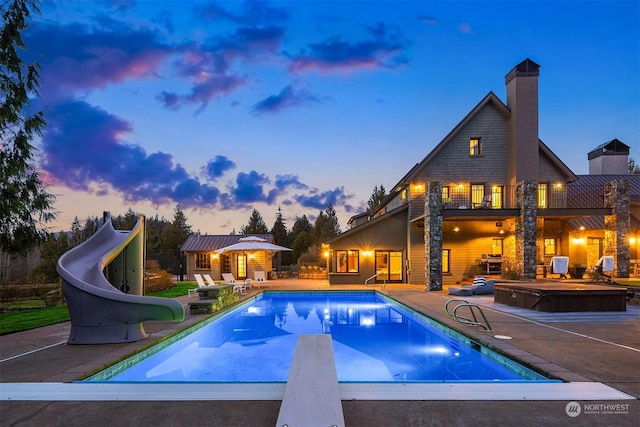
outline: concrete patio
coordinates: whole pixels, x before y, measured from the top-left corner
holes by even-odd
[[[517,308],[495,303],[492,296],[467,297],[483,307],[493,331],[460,324],[444,312],[444,304],[450,298],[445,292],[424,292],[424,285],[387,285],[384,291],[377,285],[375,289],[482,343],[514,356],[520,360],[588,391],[576,394],[556,395],[550,394],[542,400],[527,400],[517,391],[510,398],[480,386],[453,389],[453,393],[437,395],[439,388],[425,389],[422,395],[394,400],[381,400],[373,393],[370,398],[345,398],[350,388],[342,386],[344,419],[347,426],[485,426],[505,425],[534,426],[554,424],[636,426],[640,420],[640,306],[629,305],[626,312],[574,313],[546,313]],[[69,322],[0,337],[0,425],[5,426],[167,425],[212,426],[276,426],[281,403],[279,399],[259,400],[219,400],[214,389],[208,397],[206,388],[201,396],[182,399],[179,390],[160,384],[154,385],[154,395],[163,395],[161,401],[143,397],[138,400],[106,393],[103,400],[88,400],[87,396],[72,397],[47,392],[47,387],[71,382],[191,324],[204,319],[206,315],[188,315],[183,323],[146,322],[145,329],[150,335],[149,339],[129,344],[87,345],[65,345],[70,327]],[[272,282],[274,290],[315,289],[366,289],[363,285],[330,286],[324,280],[280,280]],[[634,399],[610,399],[608,394],[590,396],[589,390],[599,390],[599,382],[621,396],[628,395]],[[581,405],[581,413],[573,418],[568,414],[567,407],[573,399]],[[18,391],[22,384],[30,391],[21,395]],[[262,291],[254,288],[243,299]],[[185,296],[178,299],[186,305],[190,299]],[[506,336],[512,339],[499,339],[495,335]]]

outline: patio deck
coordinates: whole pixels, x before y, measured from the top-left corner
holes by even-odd
[[[581,425],[603,424],[636,426],[640,418],[640,306],[629,305],[626,312],[570,313],[546,313],[498,304],[489,296],[468,297],[482,306],[494,330],[484,331],[457,323],[443,311],[447,292],[424,292],[424,285],[388,285],[383,293],[481,342],[495,347],[574,384],[602,383],[635,398],[631,400],[590,397],[588,401],[583,395],[550,396],[544,400],[524,400],[516,388],[513,394],[491,396],[491,390],[481,386],[469,386],[464,392],[465,396],[428,394],[395,400],[384,400],[373,392],[369,398],[359,394],[356,400],[344,400],[350,387],[341,387],[345,424],[349,426],[506,425],[531,426],[566,423]],[[276,426],[281,400],[261,400],[258,387],[253,395],[236,395],[227,400],[216,400],[215,386],[184,400],[153,400],[153,395],[163,394],[162,385],[155,385],[158,389],[137,401],[126,395],[87,401],[79,394],[75,399],[47,393],[47,387],[71,381],[202,319],[206,316],[188,314],[184,323],[145,322],[145,329],[150,335],[149,339],[134,343],[99,345],[65,345],[70,327],[69,322],[0,337],[0,361],[0,424],[10,426],[54,425],[69,426],[128,424],[153,425]],[[329,286],[324,280],[275,280],[272,289],[367,289],[362,285]],[[15,383],[32,388],[35,395],[28,400],[14,400]],[[576,417],[568,416],[567,407],[575,396],[583,411]],[[255,289],[242,296],[243,300],[262,291]],[[509,340],[497,339],[496,335],[510,336]],[[185,305],[190,300],[185,296],[179,298]]]

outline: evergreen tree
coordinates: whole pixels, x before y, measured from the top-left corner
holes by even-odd
[[[314,228],[314,238],[316,245],[319,245],[327,242],[338,235],[341,232],[336,212],[331,203],[324,212],[320,212],[316,220]]]
[[[84,241],[83,235],[79,220],[77,216],[75,216],[73,221],[71,225],[71,235],[69,243],[70,247],[75,247]]]
[[[640,165],[636,164],[635,160],[631,158],[629,158],[628,163],[628,170],[629,174],[640,174]]]
[[[307,251],[313,244],[313,239],[312,235],[313,231],[313,227],[306,216],[306,214],[296,219],[290,233],[289,237],[291,244],[290,248],[294,250],[291,254],[292,258],[292,263],[296,263],[299,257]]]
[[[173,222],[167,225],[164,229],[162,235],[161,253],[162,255],[159,260],[162,268],[170,269],[177,275],[180,271],[180,258],[179,249],[185,242],[192,233],[192,227],[187,223],[187,219],[180,207],[179,203],[174,210],[174,217]]]
[[[102,224],[102,219],[95,216],[88,216],[85,222],[84,228],[82,230],[82,241],[84,241],[91,237],[98,229]]]
[[[241,234],[245,235],[256,234],[265,234],[270,233],[260,213],[255,209],[253,209],[247,225],[242,227],[241,228]]]
[[[280,206],[277,212],[276,219],[273,226],[271,230],[271,234],[273,235],[275,244],[286,247],[290,247],[289,234],[286,228],[285,222],[282,216],[282,212]],[[275,255],[277,258],[277,265],[278,271],[282,265],[288,265],[292,263],[292,253],[288,251],[283,252],[279,252]]]
[[[313,246],[313,240],[310,234],[303,230],[298,233],[295,238],[292,245],[293,253],[294,260],[298,260],[304,253],[306,253],[309,248]]]
[[[62,232],[55,234],[49,234],[45,241],[42,243],[40,251],[40,263],[34,270],[33,274],[40,276],[39,279],[44,283],[53,283],[59,281],[59,276],[57,272],[57,262],[60,257],[72,247],[68,240],[67,232]]]
[[[312,227],[310,223],[305,214],[301,217],[298,217],[295,221],[291,231],[291,238],[294,239],[299,233],[303,231],[311,235]]]
[[[387,196],[386,191],[382,183],[379,188],[376,184],[373,190],[373,192],[369,199],[367,203],[367,208],[370,212],[376,209],[380,204]]]
[[[29,116],[29,105],[38,94],[40,64],[36,63],[28,64],[23,62],[19,50],[26,50],[21,33],[26,29],[32,13],[39,13],[39,2],[35,0],[4,0],[2,10],[2,22],[0,26],[0,230],[0,251],[15,253],[24,251],[46,238],[45,224],[55,218],[55,213],[51,211],[55,197],[47,192],[38,172],[32,167],[36,149],[30,142],[39,135],[46,124],[42,111]]]

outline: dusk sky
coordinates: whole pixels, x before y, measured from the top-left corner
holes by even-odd
[[[504,75],[526,57],[541,65],[539,84],[539,136],[575,174],[588,174],[587,152],[615,137],[631,147],[631,157],[640,162],[640,1],[472,1],[296,1],[292,2],[236,1],[73,1],[45,1],[23,38],[29,49],[24,59],[41,63],[40,99],[34,107],[44,110],[48,124],[38,145],[40,170],[56,197],[57,222],[51,230],[70,230],[73,217],[101,216],[104,209],[116,215],[132,210],[172,220],[175,204],[180,204],[195,232],[226,235],[246,224],[253,208],[258,209],[270,229],[280,206],[288,228],[305,213],[311,220],[330,203],[335,206],[343,231],[350,216],[363,211],[375,185],[383,184],[389,191],[414,164],[422,160],[490,90],[506,103]]]

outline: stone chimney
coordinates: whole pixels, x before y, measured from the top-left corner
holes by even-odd
[[[589,167],[589,175],[624,175],[628,174],[628,157],[631,148],[617,139],[613,139],[597,147],[588,153]]]
[[[539,145],[538,124],[538,79],[540,66],[529,59],[525,60],[514,67],[505,77],[505,83],[507,87],[507,105],[511,113],[508,125],[508,178],[511,186],[523,180],[538,180],[539,171],[538,166]]]

